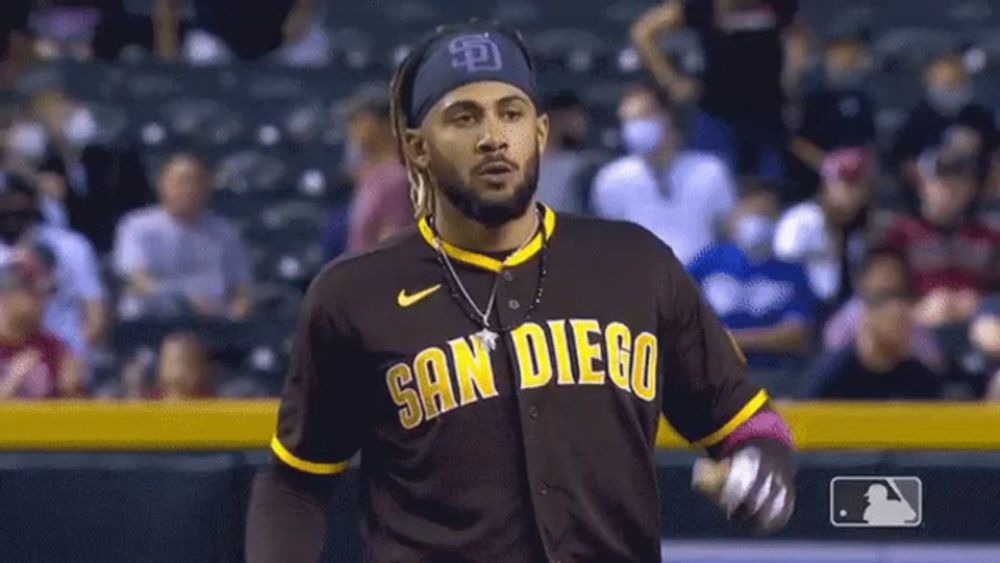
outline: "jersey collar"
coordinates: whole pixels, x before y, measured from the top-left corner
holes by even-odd
[[[502,261],[480,253],[455,246],[445,241],[441,240],[441,248],[450,258],[494,272],[500,272],[503,268],[515,266],[525,262],[539,252],[543,244],[542,233],[538,233],[525,246]],[[543,205],[543,226],[546,239],[550,239],[554,231],[556,220],[556,214],[548,207]],[[418,229],[424,240],[433,248],[434,244],[434,233],[426,218],[421,218],[418,223]]]

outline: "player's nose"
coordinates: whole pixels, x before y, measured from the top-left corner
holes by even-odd
[[[481,135],[476,146],[477,152],[484,153],[491,153],[508,149],[508,142],[504,128],[498,119],[493,116],[490,116],[484,119],[484,124]]]

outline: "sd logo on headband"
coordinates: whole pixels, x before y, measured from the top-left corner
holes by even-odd
[[[452,55],[452,66],[456,69],[463,69],[468,72],[484,72],[501,70],[503,66],[499,46],[485,34],[481,35],[468,35],[455,38],[449,44],[449,50]]]

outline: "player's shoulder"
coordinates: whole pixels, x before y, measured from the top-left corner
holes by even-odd
[[[557,216],[557,229],[573,246],[586,252],[598,255],[609,253],[625,253],[640,260],[645,258],[673,254],[669,246],[643,226],[629,221],[560,213]]]

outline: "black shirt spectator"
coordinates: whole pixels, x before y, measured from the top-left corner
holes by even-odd
[[[155,198],[138,153],[132,149],[120,150],[107,148],[99,145],[91,145],[83,149],[77,162],[68,164],[60,157],[52,156],[40,166],[40,170],[56,173],[64,178],[67,186],[65,204],[70,227],[86,236],[100,253],[105,253],[111,250],[114,231],[119,219],[128,212],[151,203]]]
[[[221,38],[232,50],[237,57],[244,60],[252,60],[267,54],[280,46],[284,41],[282,27],[297,0],[254,0],[250,2],[243,0],[194,0],[194,16],[193,27],[203,29]]]
[[[939,378],[931,371],[916,359],[910,358],[902,361],[886,372],[876,372],[869,368],[859,359],[856,348],[852,346],[821,358],[811,369],[803,394],[804,398],[847,399],[907,399],[934,398],[940,395],[941,386]]]
[[[783,48],[780,34],[793,20],[798,4],[797,0],[762,0],[752,3],[756,7],[737,10],[722,10],[718,0],[684,0],[684,19],[688,26],[697,32],[704,52],[705,66],[702,78],[703,88],[700,103],[701,109],[723,117],[780,111],[784,98],[781,79],[783,64]]]
[[[872,101],[865,91],[850,87],[845,89],[824,88],[806,95],[803,102],[802,124],[798,134],[807,139],[824,151],[847,146],[865,146],[875,138],[874,109]]]
[[[993,110],[973,100],[971,81],[964,68],[961,58],[956,55],[944,55],[933,60],[929,65],[924,78],[926,90],[924,99],[913,109],[896,135],[891,148],[889,157],[890,163],[899,168],[905,182],[910,185],[916,184],[915,160],[924,151],[941,143],[946,130],[955,125],[966,126],[976,131],[980,138],[979,162],[984,171],[989,157],[1000,141]]]
[[[814,364],[801,388],[801,396],[846,399],[875,399],[934,398],[941,394],[942,382],[937,375],[915,358],[911,341],[913,303],[910,273],[904,257],[894,250],[880,249],[871,252],[866,258],[857,279],[857,293],[863,308],[859,331],[854,341],[842,350],[823,356]]]
[[[743,0],[739,2],[716,0],[670,0],[647,12],[634,23],[630,33],[632,42],[652,76],[679,103],[698,101],[699,109],[690,120],[690,148],[716,154],[736,173],[753,175],[768,182],[783,183],[786,176],[784,158],[787,139],[782,113],[784,98],[782,79],[784,60],[782,33],[793,20],[798,6],[797,0]],[[660,33],[689,27],[699,36],[704,56],[704,71],[700,79],[695,79],[680,71],[660,46]]]

